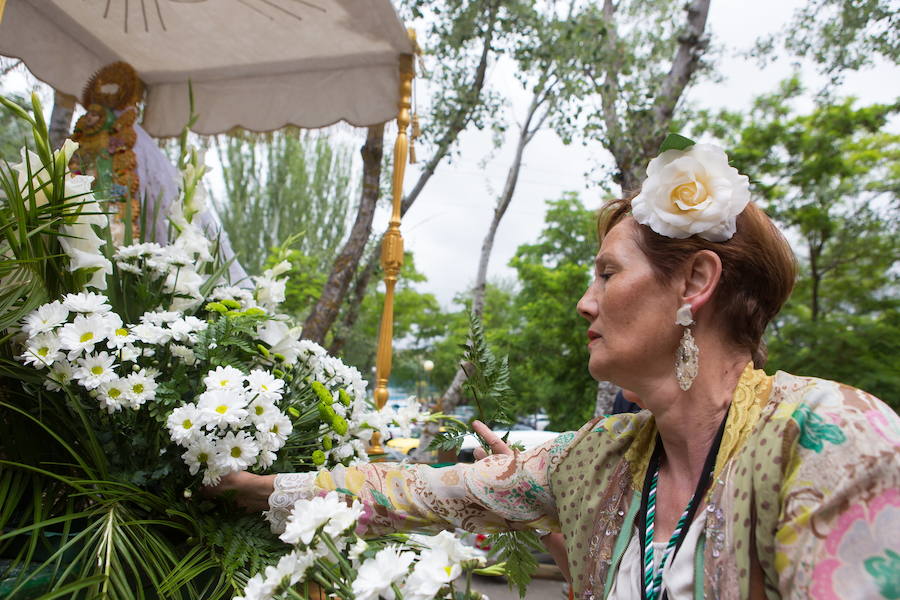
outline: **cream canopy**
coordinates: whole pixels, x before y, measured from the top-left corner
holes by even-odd
[[[412,45],[389,0],[8,0],[0,25],[0,54],[21,58],[33,73],[59,91],[78,97],[92,73],[117,60],[132,64],[148,89],[142,126],[153,136],[178,136],[188,117],[188,80],[192,83],[199,120],[192,129],[201,135],[221,133],[238,126],[255,131],[271,131],[289,124],[312,129],[344,120],[355,126],[375,125],[398,116],[400,56],[413,54]]]

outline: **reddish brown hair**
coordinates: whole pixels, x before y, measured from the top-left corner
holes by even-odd
[[[660,281],[667,284],[683,263],[693,254],[702,250],[710,250],[718,255],[722,264],[722,274],[711,301],[721,324],[738,347],[747,349],[753,356],[754,362],[760,368],[765,362],[765,346],[761,339],[766,327],[779,311],[791,293],[797,273],[796,259],[788,243],[769,217],[751,201],[738,217],[735,236],[724,242],[710,242],[695,235],[685,239],[674,239],[657,234],[647,226],[638,224],[637,244],[647,257]],[[598,225],[600,240],[617,224],[630,214],[633,194],[628,197],[611,201],[600,210]]]

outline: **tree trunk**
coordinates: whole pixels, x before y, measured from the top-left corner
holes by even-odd
[[[56,91],[54,93],[54,101],[48,130],[51,146],[55,149],[60,148],[65,140],[70,135],[73,115],[76,101],[76,97]]]
[[[322,344],[328,331],[338,316],[341,304],[370,237],[376,204],[379,196],[383,151],[384,125],[378,125],[369,128],[366,142],[361,151],[363,159],[363,181],[361,197],[356,219],[347,240],[334,263],[327,281],[319,298],[304,324],[302,334],[303,338]]]

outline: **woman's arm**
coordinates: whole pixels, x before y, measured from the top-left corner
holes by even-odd
[[[275,531],[280,531],[295,501],[333,490],[357,497],[365,507],[360,521],[369,533],[416,529],[445,529],[457,527],[475,531],[499,531],[520,528],[559,530],[554,498],[549,486],[549,472],[564,454],[555,440],[527,452],[514,452],[510,455],[493,455],[474,464],[458,464],[451,467],[435,468],[425,465],[374,463],[309,473],[257,476],[245,473],[228,476],[213,490],[214,494],[233,493],[237,504],[253,510],[269,508],[267,515]]]

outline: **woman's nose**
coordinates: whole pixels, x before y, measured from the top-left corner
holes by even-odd
[[[592,282],[576,305],[576,309],[579,315],[589,321],[593,321],[597,313],[597,302],[592,293],[594,286]]]

